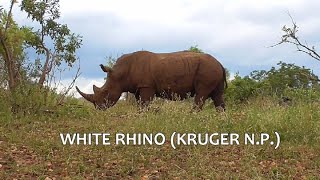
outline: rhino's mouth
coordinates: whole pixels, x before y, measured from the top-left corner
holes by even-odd
[[[115,102],[111,102],[106,99],[104,99],[104,103],[100,104],[98,104],[94,103],[96,109],[101,110],[105,110],[111,107],[115,104]]]
[[[106,110],[107,109],[107,105],[105,104],[103,104],[99,105],[95,104],[95,108],[98,110]]]

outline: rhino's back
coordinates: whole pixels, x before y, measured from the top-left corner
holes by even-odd
[[[222,73],[221,66],[218,61],[211,56],[207,54],[188,52],[180,51],[182,52],[168,53],[154,53],[146,51],[141,51],[130,54],[127,58],[130,63],[127,64],[121,63],[127,67],[126,73],[121,74],[127,74],[126,77],[130,79],[129,83],[130,89],[145,87],[153,87],[157,90],[157,94],[163,91],[170,92],[174,92],[182,95],[188,92],[194,91],[195,84],[199,83],[207,83],[207,87],[214,86],[222,77]]]
[[[205,81],[209,83],[209,86],[213,83],[215,70],[219,63],[211,56],[206,54],[185,52],[179,52],[175,53],[159,54],[159,58],[151,64],[152,70],[152,74],[157,90],[161,91],[163,90],[175,92],[181,92],[183,93],[193,91],[196,81]]]

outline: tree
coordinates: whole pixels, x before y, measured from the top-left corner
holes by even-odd
[[[280,97],[284,96],[288,92],[298,90],[305,90],[310,91],[314,90],[319,89],[319,80],[317,76],[309,69],[292,64],[279,61],[281,62],[277,63],[278,67],[273,67],[269,70],[256,70],[251,72],[249,76],[241,77],[237,74],[235,75],[235,79],[230,82],[228,88],[226,92],[226,98],[234,102],[242,102],[247,100],[251,97],[258,95],[276,95]]]
[[[285,43],[287,43],[295,45],[297,49],[297,51],[303,52],[303,53],[307,54],[316,60],[320,61],[320,55],[317,51],[314,45],[310,47],[307,42],[303,43],[301,41],[297,35],[298,29],[299,28],[296,24],[291,15],[289,14],[292,23],[292,27],[288,27],[285,25],[282,29],[283,33],[281,41],[275,45],[271,46],[272,47]]]
[[[60,17],[59,6],[59,0],[23,0],[21,4],[21,10],[26,12],[29,18],[38,23],[40,28],[30,27],[20,27],[13,21],[12,9],[16,1],[12,0],[10,6],[8,13],[4,10],[0,8],[0,16],[1,20],[0,25],[0,48],[1,58],[4,62],[6,69],[7,78],[10,90],[12,90],[21,83],[22,64],[24,59],[24,51],[26,47],[32,47],[39,56],[35,61],[34,66],[40,69],[39,73],[34,73],[37,77],[39,86],[42,87],[50,74],[50,73],[54,72],[54,68],[60,66],[62,62],[64,62],[71,67],[77,59],[75,52],[81,45],[81,36],[72,33],[66,24],[61,24],[57,22]],[[42,55],[44,55],[45,59],[41,59]]]
[[[107,62],[107,66],[112,68],[116,63],[117,62],[117,58],[116,58],[112,56],[108,56],[105,58]]]
[[[20,35],[22,35],[22,34],[19,28],[12,18],[12,9],[15,2],[12,0],[10,6],[10,7],[8,12],[4,10],[1,7],[0,11],[0,41],[1,45],[0,48],[1,58],[4,62],[5,69],[3,73],[6,73],[8,77],[7,78],[8,84],[10,89],[13,90],[19,84],[20,80],[19,66],[18,59],[21,54],[22,44]]]
[[[60,66],[63,60],[70,68],[77,59],[75,52],[81,45],[82,40],[80,36],[72,33],[66,24],[61,24],[56,21],[60,18],[59,5],[59,0],[23,0],[21,4],[21,9],[27,13],[28,17],[35,21],[39,23],[40,27],[39,29],[30,28],[32,34],[28,40],[27,38],[27,44],[34,48],[39,56],[44,54],[45,59],[41,67],[42,68],[38,83],[41,86],[43,86],[44,82],[54,66]],[[48,48],[53,46],[53,48]]]
[[[281,67],[277,68],[273,67],[268,71],[262,70],[259,71],[257,70],[250,73],[250,77],[257,82],[261,84],[261,89],[264,93],[271,94],[283,95],[286,89],[315,89],[319,88],[319,80],[317,76],[309,69],[308,69],[303,66],[301,67],[293,64],[282,62],[276,64]]]
[[[43,107],[54,106],[63,102],[65,96],[72,87],[79,74],[79,68],[70,86],[58,95],[52,89],[54,88],[50,82],[55,82],[55,72],[62,72],[61,64],[65,63],[71,68],[78,59],[75,52],[81,45],[81,36],[75,34],[71,32],[67,25],[58,23],[60,17],[59,6],[59,0],[22,0],[20,7],[22,11],[26,12],[29,18],[40,25],[38,26],[19,26],[14,20],[14,16],[12,10],[17,0],[12,0],[8,12],[0,6],[0,90],[6,92],[8,87],[10,93],[6,93],[4,101],[8,103],[12,112],[34,112],[39,110]],[[26,55],[26,48],[35,50],[38,56],[31,62]]]
[[[199,47],[198,49],[198,45],[194,45],[196,46],[192,46],[186,51],[189,51],[199,53],[203,53],[203,52]]]

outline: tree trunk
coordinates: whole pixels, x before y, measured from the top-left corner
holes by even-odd
[[[46,79],[46,77],[50,70],[49,69],[50,53],[50,52],[47,48],[43,47],[43,48],[46,52],[46,60],[42,70],[42,72],[38,83],[40,87],[43,87],[44,83]]]
[[[7,69],[8,76],[8,80],[9,88],[10,90],[14,90],[16,86],[20,83],[20,74],[17,69],[15,60],[13,57],[13,56],[12,52],[10,52],[7,46],[3,36],[2,35],[0,42],[1,40],[1,46],[2,44],[5,53],[4,56],[5,65]]]
[[[11,3],[4,31],[0,30],[0,42],[4,50],[4,56],[3,58],[5,62],[5,65],[7,69],[8,76],[8,80],[9,88],[11,91],[15,89],[18,84],[19,84],[21,79],[20,75],[19,70],[17,67],[17,60],[15,59],[14,58],[13,52],[8,48],[6,40],[7,29],[10,28],[10,22],[12,18],[12,12],[13,6],[15,1],[12,0]]]

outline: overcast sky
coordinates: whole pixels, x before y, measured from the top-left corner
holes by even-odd
[[[319,67],[320,63],[307,56],[296,51],[295,46],[285,45],[270,48],[268,47],[280,41],[282,35],[281,28],[285,25],[292,25],[288,12],[292,15],[299,27],[299,37],[310,44],[320,48],[320,14],[319,10],[320,0],[228,0],[224,1],[210,0],[116,0],[60,0],[61,22],[67,24],[72,31],[83,36],[83,46],[77,52],[81,62],[81,77],[76,83],[86,92],[92,92],[92,84],[102,85],[105,75],[100,69],[98,65],[106,62],[105,56],[118,56],[142,49],[157,52],[171,52],[184,50],[196,45],[204,51],[214,56],[233,74],[238,72],[242,75],[248,75],[252,70],[261,69],[268,69],[281,60],[287,62],[305,66],[314,70],[315,74],[320,75]],[[26,22],[23,14],[16,13],[16,19],[20,24]],[[63,75],[63,82],[68,83],[74,71]],[[8,5],[9,0],[1,1]]]

